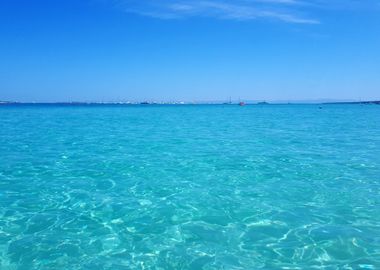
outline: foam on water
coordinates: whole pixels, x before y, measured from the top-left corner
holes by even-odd
[[[0,269],[11,269],[380,269],[380,153],[380,106],[329,105],[321,109],[313,105],[290,105],[276,106],[257,106],[82,106],[7,106],[0,109]]]

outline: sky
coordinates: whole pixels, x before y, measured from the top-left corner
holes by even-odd
[[[314,100],[325,99],[348,100],[371,100],[380,99],[380,0],[109,0],[1,0],[0,5],[0,100],[27,102],[112,101],[204,101],[236,99],[249,100]]]

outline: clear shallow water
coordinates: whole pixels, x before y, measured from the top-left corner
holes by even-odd
[[[0,106],[0,269],[15,269],[380,269],[380,106],[325,105],[321,110],[315,105],[282,106],[155,106],[103,107]]]

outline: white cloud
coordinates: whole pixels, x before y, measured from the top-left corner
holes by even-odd
[[[230,20],[245,20],[268,19],[297,24],[319,24],[319,20],[312,15],[314,9],[318,9],[332,7],[336,10],[337,6],[342,8],[355,6],[359,3],[354,0],[294,0],[116,0],[126,11],[135,13],[146,16],[165,19],[173,19],[193,17],[206,17]],[[375,0],[368,0],[363,2],[369,3]]]

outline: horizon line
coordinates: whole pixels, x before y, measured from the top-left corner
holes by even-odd
[[[237,100],[229,101],[222,100],[200,101],[145,101],[147,100],[139,101],[44,101],[6,101],[0,100],[0,105],[61,105],[128,105],[235,105],[243,102],[246,104],[255,105],[266,104],[264,105],[303,104],[369,104],[380,104],[380,99],[366,100],[353,100],[345,99],[346,100],[331,99],[300,100],[248,100],[241,99]]]

